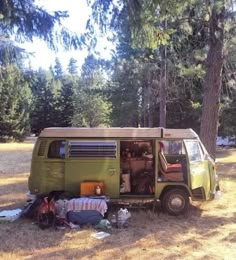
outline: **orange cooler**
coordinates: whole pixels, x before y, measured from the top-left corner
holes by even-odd
[[[80,196],[92,196],[103,195],[105,194],[104,183],[104,182],[87,181],[80,183]],[[100,191],[100,194],[96,193],[96,191]]]

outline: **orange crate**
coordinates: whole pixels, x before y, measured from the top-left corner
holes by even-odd
[[[96,195],[95,190],[98,185],[101,189],[101,194],[99,195],[103,195],[105,194],[104,183],[105,182],[91,181],[84,181],[86,182],[81,182],[80,185],[80,196],[92,196]]]

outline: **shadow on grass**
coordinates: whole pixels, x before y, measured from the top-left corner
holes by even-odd
[[[114,250],[110,258],[114,257],[118,257],[118,253],[122,254],[125,251],[134,249],[148,254],[149,248],[143,246],[143,248],[137,248],[137,243],[143,238],[147,239],[151,236],[160,248],[164,247],[166,251],[171,250],[172,247],[182,243],[190,250],[201,245],[201,240],[189,239],[184,238],[190,233],[194,233],[206,239],[216,234],[216,228],[219,226],[230,224],[235,222],[235,217],[230,218],[214,216],[202,216],[202,210],[192,205],[187,215],[175,217],[163,214],[161,211],[159,202],[157,206],[154,212],[148,209],[146,210],[130,210],[132,217],[128,229],[120,229],[112,228],[112,230],[104,230],[111,233],[111,236],[100,241],[95,241],[91,247],[83,248],[61,248],[61,244],[66,240],[71,241],[70,234],[77,233],[78,235],[74,243],[80,243],[83,239],[83,231],[67,230],[61,230],[57,231],[52,228],[47,230],[41,230],[37,225],[32,224],[32,220],[22,219],[12,223],[0,223],[0,229],[1,237],[4,237],[0,244],[0,252],[24,252],[23,255],[30,257],[26,259],[62,259],[85,258],[96,257],[96,251],[102,252]],[[179,257],[179,253],[171,254],[171,257]],[[96,232],[96,229],[90,229],[86,231]],[[22,189],[21,184],[17,184],[18,189]],[[233,234],[228,240],[234,239]]]
[[[120,259],[122,259],[122,254],[128,250],[134,249],[147,255],[150,248],[144,246],[140,247],[137,246],[137,242],[141,239],[150,237],[154,238],[159,248],[164,248],[167,252],[177,246],[184,244],[185,248],[188,251],[201,246],[201,240],[185,238],[190,231],[198,236],[200,235],[203,240],[207,240],[208,238],[217,234],[219,232],[215,230],[219,225],[233,224],[235,220],[234,218],[219,217],[215,216],[198,218],[200,217],[195,215],[197,211],[197,215],[201,215],[200,209],[192,208],[189,215],[184,217],[171,217],[161,213],[154,219],[154,216],[150,217],[149,213],[144,212],[133,216],[132,224],[126,229],[114,229],[110,231],[108,230],[111,234],[109,237],[97,242],[92,248],[76,248],[62,249],[58,248],[49,252],[45,252],[41,251],[37,253],[37,255],[32,254],[32,258],[37,259],[49,259],[56,258],[60,256],[63,256],[68,259],[81,258],[96,258],[96,252],[110,252],[110,250],[116,250],[110,255],[109,259],[115,258],[120,254]],[[50,241],[47,247],[58,245],[61,243],[64,232],[59,234],[53,231],[50,238],[54,240],[54,244]],[[136,218],[141,216],[146,218],[146,223],[140,223]],[[226,237],[227,241],[234,241],[235,237],[235,234],[230,234],[230,236]],[[180,253],[177,252],[176,254],[170,253],[168,257],[180,257]],[[50,240],[48,231],[44,231],[48,239]],[[74,242],[79,244],[79,239]],[[162,259],[160,254],[157,258]],[[43,244],[42,247],[36,247],[43,249]]]
[[[230,156],[235,153],[236,149],[236,148],[225,148],[217,147],[216,156],[216,158],[224,158],[228,156]]]
[[[217,171],[218,175],[222,178],[227,178],[236,179],[236,163],[217,163]]]
[[[2,191],[0,195],[0,210],[8,210],[18,208],[20,207],[21,208],[26,204],[26,200],[27,184],[24,182],[20,182],[16,184],[11,184],[1,185],[0,187]],[[21,192],[24,191],[26,192]]]
[[[223,241],[227,241],[231,243],[236,243],[236,232],[233,231],[231,232],[225,237],[224,237]]]

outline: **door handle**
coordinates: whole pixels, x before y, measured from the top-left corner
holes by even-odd
[[[109,168],[108,171],[109,175],[112,176],[116,174],[116,169],[114,168]]]

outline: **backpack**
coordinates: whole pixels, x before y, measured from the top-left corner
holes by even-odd
[[[54,198],[44,197],[38,207],[36,215],[36,219],[38,224],[41,229],[45,229],[54,226],[55,222],[55,203]]]
[[[29,203],[25,205],[22,212],[22,216],[28,218],[32,219],[36,219],[37,211],[37,210],[39,206],[42,202],[43,198],[41,197],[36,198],[34,201],[27,202]]]

